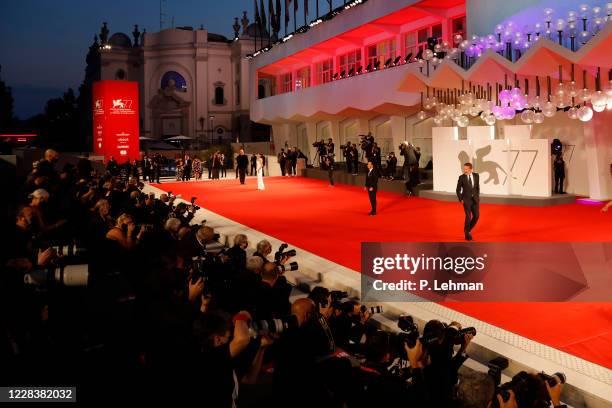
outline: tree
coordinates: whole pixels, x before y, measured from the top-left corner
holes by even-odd
[[[14,121],[13,110],[13,102],[12,91],[10,87],[8,87],[0,77],[0,129],[8,127],[12,125]]]

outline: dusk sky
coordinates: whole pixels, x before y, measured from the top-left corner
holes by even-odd
[[[23,119],[42,112],[46,101],[51,98],[60,96],[67,88],[72,87],[77,92],[84,75],[86,53],[103,21],[107,21],[111,34],[118,31],[131,35],[134,24],[138,24],[141,32],[145,27],[148,33],[158,31],[160,26],[160,0],[106,0],[102,1],[82,0],[0,0],[0,52],[1,78],[13,91],[16,116]],[[243,9],[247,11],[249,19],[253,19],[253,0],[163,0],[165,28],[171,27],[174,16],[174,26],[192,26],[196,28],[202,24],[211,32],[232,36],[233,17],[241,17]],[[326,0],[320,0],[322,11],[327,5]],[[310,11],[314,13],[314,0],[310,0]],[[297,0],[302,11],[304,0]],[[342,0],[335,0],[334,5],[342,4]]]

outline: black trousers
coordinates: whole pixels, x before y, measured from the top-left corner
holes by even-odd
[[[251,176],[255,173],[256,169],[256,168],[255,164],[251,164],[250,170],[250,174]]]
[[[357,174],[359,170],[359,161],[357,158],[353,163],[353,174]]]
[[[479,218],[479,203],[472,200],[464,200],[463,203],[465,215],[464,227],[464,231],[466,234],[472,230],[475,226]]]
[[[371,206],[371,213],[376,214],[377,201],[376,198],[377,191],[376,190],[370,191],[368,187],[368,194]]]
[[[297,162],[292,161],[291,164],[291,169],[294,176],[298,175],[297,174],[296,172]]]
[[[328,175],[329,181],[331,186],[334,186],[333,171],[334,170],[329,169],[328,171]]]
[[[565,175],[563,174],[555,174],[555,183],[554,192],[557,193],[561,193],[563,192],[563,188]]]
[[[286,164],[284,161],[279,163],[281,170],[282,177],[283,176],[287,175],[286,174],[286,168],[285,164]]]
[[[246,171],[246,169],[244,168],[238,168],[237,171],[239,175],[240,179],[240,183],[243,184],[245,183]]]

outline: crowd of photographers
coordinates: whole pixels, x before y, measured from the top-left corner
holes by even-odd
[[[361,407],[401,405],[416,407],[540,407],[558,404],[563,376],[521,373],[508,383],[500,385],[503,361],[492,361],[488,375],[458,375],[476,329],[430,320],[421,331],[410,316],[399,317],[399,335],[380,330],[368,320],[382,307],[365,307],[343,293],[316,286],[307,296],[290,301],[292,289],[284,273],[297,269],[296,252],[283,245],[275,251],[267,240],[257,243],[253,254],[246,253],[250,243],[244,234],[235,235],[232,248],[222,248],[214,229],[192,220],[199,207],[180,202],[170,193],[158,196],[143,193],[143,184],[132,178],[125,182],[105,171],[96,172],[86,158],[57,170],[58,153],[49,149],[25,181],[3,259],[2,292],[2,358],[14,384],[36,385],[76,385],[81,399],[100,400],[122,397],[154,401],[166,398],[195,400],[210,407],[256,406]]]

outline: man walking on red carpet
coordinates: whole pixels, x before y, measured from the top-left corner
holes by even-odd
[[[473,168],[471,163],[465,163],[463,167],[464,174],[459,176],[456,191],[457,197],[463,204],[465,214],[464,229],[465,239],[470,242],[473,238],[470,232],[475,226],[479,218],[479,203],[480,199],[479,180],[479,174],[473,172]]]
[[[366,178],[365,186],[368,193],[369,198],[371,205],[371,211],[368,215],[372,216],[376,215],[376,210],[377,202],[376,198],[379,175],[378,170],[374,166],[373,161],[368,161],[367,165],[368,171]]]

